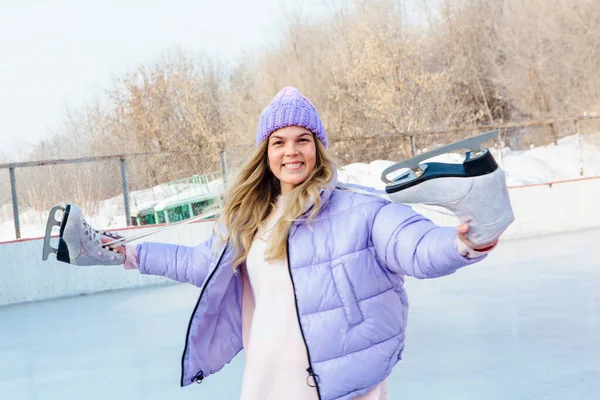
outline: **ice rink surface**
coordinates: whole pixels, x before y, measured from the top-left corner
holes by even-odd
[[[447,277],[426,281],[407,278],[410,308],[406,347],[403,358],[389,379],[390,399],[414,400],[421,399],[491,400],[520,399],[600,399],[600,229],[528,239],[505,241],[484,261]],[[0,399],[35,400],[92,399],[124,400],[205,399],[239,399],[244,356],[239,356],[219,373],[184,389],[179,387],[180,363],[187,325],[200,289],[187,285],[171,285],[144,289],[122,291],[11,306],[0,308]]]

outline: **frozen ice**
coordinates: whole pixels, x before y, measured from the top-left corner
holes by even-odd
[[[390,399],[434,400],[600,399],[600,260],[594,250],[600,241],[600,229],[517,240],[505,240],[481,263],[464,268],[453,275],[433,280],[407,279],[410,309],[405,352],[389,379]],[[189,285],[175,285],[119,291],[4,307],[0,308],[0,398],[21,400],[104,399],[150,400],[179,399],[238,399],[243,371],[243,355],[239,356],[220,372],[186,388],[179,388],[181,356],[189,317],[194,307],[199,289]]]

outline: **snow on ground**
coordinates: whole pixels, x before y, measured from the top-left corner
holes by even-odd
[[[515,151],[506,146],[500,155],[495,149],[490,150],[506,173],[508,186],[513,186],[573,179],[583,176],[600,176],[600,133],[580,135],[580,144],[576,135],[569,136],[559,140],[558,145],[552,144],[523,151]],[[132,211],[139,210],[158,204],[210,192],[217,194],[223,193],[223,181],[219,178],[208,185],[164,185],[130,193],[130,200]],[[339,181],[384,189],[384,184],[380,178],[383,170],[395,161],[376,160],[370,163],[356,163],[345,166],[338,174]],[[126,227],[123,198],[119,195],[99,203],[98,214],[85,216],[91,225],[99,229],[112,229]],[[49,210],[41,212],[30,210],[20,213],[21,237],[26,238],[43,236]],[[12,218],[12,204],[8,204],[0,206],[0,242],[15,239],[14,226]],[[464,153],[453,153],[434,157],[430,161],[457,163],[463,162]],[[580,175],[580,170],[583,166],[584,175]]]

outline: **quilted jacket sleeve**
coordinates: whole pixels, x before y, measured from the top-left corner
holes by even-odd
[[[392,272],[407,275],[418,278],[433,278],[452,274],[459,268],[482,260],[485,256],[470,259],[460,254],[457,247],[457,235],[454,227],[440,227],[422,215],[402,204],[390,203],[382,207],[378,212],[373,223],[372,238],[376,254],[380,262]]]
[[[213,234],[206,242],[194,247],[160,243],[146,242],[137,245],[138,263],[140,273],[145,274],[164,276],[180,282],[186,282],[201,287],[207,277],[210,266],[215,257],[213,243],[216,240]]]

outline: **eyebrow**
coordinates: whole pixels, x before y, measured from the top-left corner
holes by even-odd
[[[299,137],[297,138],[302,137],[306,135],[313,135],[309,132],[305,132],[298,136]],[[269,138],[283,139],[283,137],[276,135],[271,135],[271,137]]]

